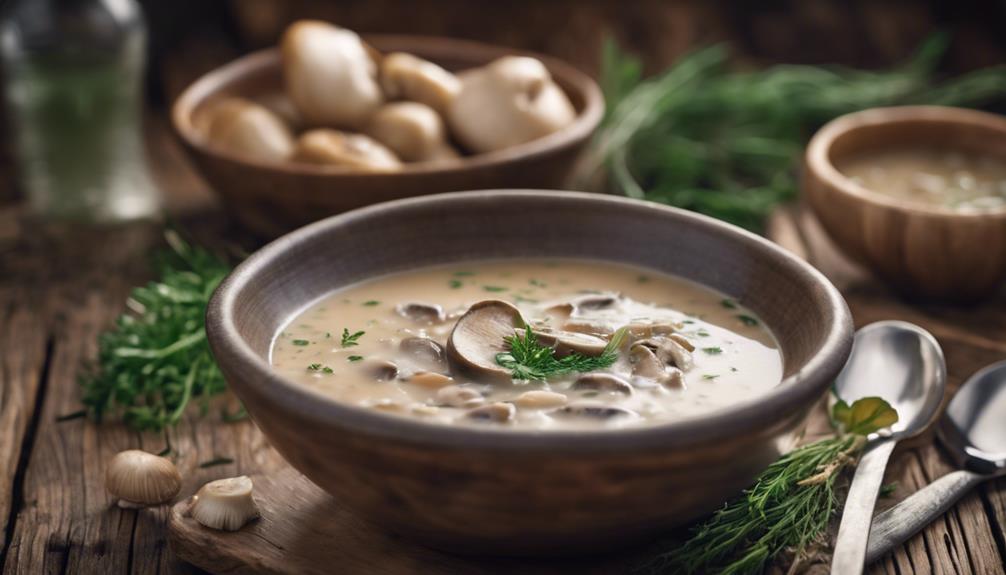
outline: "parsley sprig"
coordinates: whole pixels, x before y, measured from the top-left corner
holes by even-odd
[[[82,388],[82,402],[90,415],[99,420],[107,414],[119,415],[127,425],[138,430],[160,430],[179,421],[192,400],[199,399],[206,410],[210,397],[227,389],[224,380],[210,353],[205,334],[204,315],[210,296],[230,270],[228,265],[206,250],[191,246],[170,230],[165,236],[171,250],[155,258],[160,279],[132,291],[127,302],[130,311],[117,318],[114,329],[99,335],[97,360],[86,369],[79,382]]]
[[[351,334],[348,328],[344,328],[342,333],[340,346],[344,348],[356,346],[358,345],[358,341],[365,333],[365,331],[358,331]]]
[[[589,356],[575,352],[562,357],[556,357],[554,348],[541,344],[528,325],[523,335],[517,334],[505,338],[509,351],[496,354],[495,360],[498,365],[510,370],[514,380],[533,381],[541,381],[573,373],[582,373],[605,368],[614,364],[618,357],[618,350],[625,335],[625,330],[618,330],[599,356]]]

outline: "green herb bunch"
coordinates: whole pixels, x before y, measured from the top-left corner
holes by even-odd
[[[224,380],[212,357],[206,339],[204,316],[210,296],[230,270],[229,266],[209,252],[189,245],[170,230],[166,235],[170,250],[156,258],[159,279],[132,291],[127,302],[130,311],[118,317],[114,329],[100,335],[97,360],[81,379],[82,401],[89,414],[99,420],[107,414],[120,415],[125,423],[137,430],[160,430],[179,421],[190,402],[196,398],[203,400],[204,411],[208,406],[208,398],[227,389]]]
[[[497,364],[511,371],[514,380],[525,381],[544,381],[550,378],[559,377],[572,373],[583,373],[605,368],[614,364],[618,357],[618,350],[625,336],[625,330],[617,330],[601,354],[597,356],[589,356],[578,353],[571,353],[562,357],[556,357],[556,350],[550,346],[542,345],[534,334],[531,327],[527,326],[524,335],[516,334],[504,338],[509,351],[497,354],[495,360]]]
[[[791,553],[795,561],[805,556],[810,548],[821,543],[838,506],[836,483],[842,469],[854,464],[866,441],[866,436],[898,421],[897,412],[882,399],[874,397],[859,399],[850,406],[840,400],[833,409],[832,416],[840,431],[840,435],[803,446],[783,456],[760,475],[752,486],[696,528],[691,537],[682,545],[658,556],[638,570],[642,573],[716,573],[732,575],[761,573],[770,562],[784,553]]]
[[[617,193],[694,210],[754,230],[761,230],[767,216],[777,204],[794,198],[797,191],[796,169],[803,147],[816,128],[839,115],[871,107],[910,104],[972,106],[1002,99],[1006,92],[1006,66],[976,71],[938,85],[934,81],[934,70],[947,45],[947,36],[938,35],[924,43],[910,62],[894,70],[875,72],[833,67],[782,65],[759,71],[733,72],[727,65],[728,54],[725,46],[714,46],[689,53],[660,75],[643,81],[640,61],[621,52],[611,40],[605,44],[602,65],[602,84],[609,107],[590,154],[579,170],[580,186],[604,186]]]

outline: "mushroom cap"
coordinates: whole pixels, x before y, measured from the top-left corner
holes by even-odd
[[[284,76],[287,92],[307,124],[313,126],[358,128],[364,125],[384,100],[376,78],[377,65],[358,35],[353,32],[321,21],[303,20],[294,23],[287,28],[281,40]]]
[[[448,339],[446,348],[448,360],[455,369],[479,378],[495,381],[507,382],[512,381],[510,371],[496,363],[496,354],[506,352],[505,338],[513,336],[516,329],[523,327],[525,323],[519,310],[510,303],[500,300],[484,300],[474,304],[458,319]]]
[[[548,71],[542,63],[534,58],[519,56],[506,56],[496,60],[484,67],[466,72],[463,76],[461,89],[448,108],[447,120],[453,135],[466,147],[475,152],[490,152],[525,143],[557,131],[573,122],[576,115],[575,109],[564,92],[552,80]]]
[[[578,377],[569,389],[581,391],[592,391],[620,393],[626,395],[632,395],[634,391],[632,385],[623,379],[613,374],[607,373],[588,373]]]
[[[175,465],[168,459],[139,450],[126,450],[114,456],[107,467],[106,476],[106,488],[113,496],[131,503],[146,505],[160,504],[171,500],[178,492],[181,486],[181,477]]]
[[[206,128],[206,140],[211,146],[243,156],[247,158],[271,161],[284,161],[292,155],[294,148],[294,137],[289,127],[281,118],[264,106],[242,98],[227,98],[219,102],[207,111]]]
[[[397,313],[416,322],[430,324],[443,322],[446,318],[443,307],[437,304],[432,304],[421,302],[411,302],[400,304],[395,308]]]
[[[443,121],[436,111],[427,105],[415,102],[395,102],[381,107],[373,116],[366,127],[365,132],[395,152],[402,160],[411,162],[458,157],[457,152],[450,147]]]
[[[353,134],[326,129],[316,129],[304,133],[299,137],[293,156],[293,160],[308,163],[346,166],[366,171],[397,171],[402,165],[394,154],[380,143],[363,134]]]
[[[259,104],[270,111],[283,121],[285,125],[293,131],[297,132],[304,128],[303,119],[293,102],[285,92],[273,92],[260,95],[254,98],[255,103]]]
[[[471,420],[492,422],[497,423],[505,423],[513,420],[516,414],[516,408],[512,403],[496,402],[471,409],[467,412],[466,417]]]
[[[382,60],[380,72],[380,82],[386,96],[390,99],[404,99],[424,104],[444,115],[451,102],[461,89],[461,81],[454,75],[436,64],[407,53],[396,52],[386,55]]]
[[[427,337],[413,336],[402,339],[399,344],[399,350],[415,363],[421,365],[424,369],[434,371],[446,370],[446,357],[443,347],[435,341]]]
[[[230,531],[236,531],[258,515],[258,509],[252,496],[253,486],[252,480],[247,475],[208,482],[194,496],[189,513],[197,522],[209,528]]]

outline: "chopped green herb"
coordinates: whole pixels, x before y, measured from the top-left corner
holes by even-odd
[[[696,334],[701,337],[708,337],[710,336],[709,332],[705,329],[704,328],[700,328],[700,329],[696,331]]]
[[[637,278],[637,282],[640,283],[645,283],[649,282],[651,278],[649,276],[645,275],[639,275]]]
[[[223,465],[234,463],[233,459],[226,457],[216,457],[207,461],[206,461],[199,464],[198,467],[202,469]]]
[[[737,309],[737,306],[732,300],[728,299],[722,299],[721,304],[724,308],[731,309]]]
[[[358,345],[358,341],[365,333],[365,331],[358,331],[354,333],[349,332],[348,328],[344,328],[341,339],[341,347],[345,348],[354,346]]]
[[[485,285],[487,286],[483,286],[483,289],[488,292],[503,292],[508,290],[508,288],[499,286]]]
[[[322,367],[322,364],[316,363],[312,363],[314,364],[310,364],[307,368],[309,371],[320,371]]]
[[[462,281],[456,279],[453,279],[449,280],[448,284],[451,289],[457,289],[461,287],[462,287],[463,283]]]
[[[334,373],[334,370],[330,367],[326,366],[322,368],[322,372],[326,374],[330,374]]]
[[[361,360],[365,358],[364,357],[359,355],[351,355],[347,357],[347,360],[351,362],[356,362]]]
[[[291,343],[296,346],[302,346],[300,347],[306,346],[310,344],[309,340],[301,339],[296,339],[291,341]]]
[[[379,305],[381,302],[377,300],[371,300],[364,302],[362,305],[370,307]]]
[[[722,348],[718,347],[706,347],[701,350],[710,355],[717,355],[722,353],[723,352]]]
[[[326,331],[325,336],[326,339],[330,339],[331,337],[331,333]]]
[[[731,372],[736,372],[739,370],[735,367],[732,367],[730,368]]]
[[[682,320],[682,323],[685,324],[694,324],[695,322],[694,320],[690,319],[689,319]]]
[[[882,486],[879,492],[879,498],[888,498],[892,496],[898,487],[898,482],[891,482]]]
[[[503,338],[510,351],[497,354],[495,358],[497,364],[509,369],[514,380],[544,381],[551,377],[556,377],[576,372],[581,373],[606,368],[613,364],[618,359],[618,350],[626,333],[624,329],[618,330],[600,355],[594,357],[573,353],[557,359],[553,347],[542,345],[534,334],[530,326],[527,326],[524,335],[517,334]]]
[[[717,374],[703,374],[702,377],[703,380],[707,380],[708,381],[717,379],[720,376]]]
[[[760,322],[755,318],[745,314],[739,314],[737,317],[744,325],[749,326],[757,326]]]
[[[533,278],[529,280],[529,283],[534,286],[543,288],[548,286],[547,285],[546,283],[536,279]]]

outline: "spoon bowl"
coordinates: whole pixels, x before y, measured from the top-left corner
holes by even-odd
[[[933,420],[941,403],[945,389],[946,371],[942,350],[931,334],[915,325],[899,321],[881,321],[866,326],[857,331],[849,361],[836,380],[835,387],[837,395],[851,405],[857,399],[874,396],[883,398],[898,412],[899,421],[889,428],[870,435],[870,440],[885,436],[900,439],[918,434]]]
[[[991,365],[974,374],[959,390],[950,403],[938,431],[939,437],[960,467],[985,474],[1006,473],[1006,394],[1006,360]]]

